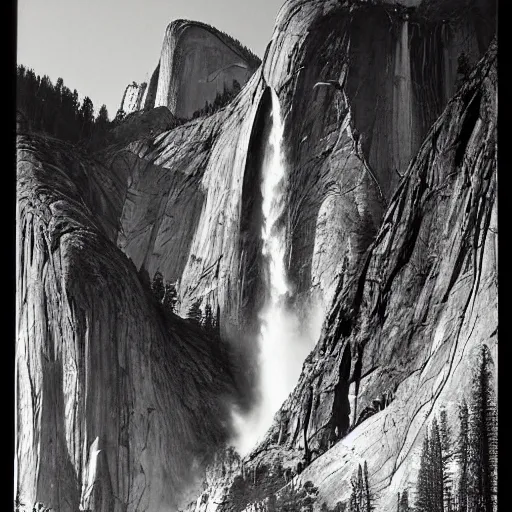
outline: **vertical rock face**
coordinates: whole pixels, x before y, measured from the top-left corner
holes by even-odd
[[[218,92],[222,93],[224,89],[233,90],[233,80],[244,86],[259,63],[256,59],[249,60],[241,51],[216,29],[200,23],[183,20],[178,20],[171,23],[166,30],[160,61],[160,71],[155,106],[167,106],[175,116],[189,119],[195,111],[203,108],[206,102],[213,103]]]
[[[123,109],[128,113],[136,110],[167,106],[176,117],[190,119],[194,113],[204,107],[206,103],[213,104],[218,94],[222,94],[226,90],[231,91],[237,87],[245,85],[260,63],[258,58],[252,54],[238,42],[215,28],[199,22],[184,20],[176,20],[168,25],[162,47],[160,61],[152,76],[147,91],[140,86],[137,93],[131,93],[139,98],[136,103],[128,101],[126,92],[121,105],[125,105],[132,110]]]
[[[266,87],[273,87],[279,95],[285,124],[285,149],[290,178],[287,187],[287,260],[289,276],[299,301],[306,303],[312,294],[319,297],[325,311],[331,303],[339,274],[362,257],[379,225],[384,210],[400,178],[432,124],[455,89],[456,72],[444,73],[464,50],[474,65],[482,50],[472,11],[462,13],[456,1],[450,9],[439,12],[439,6],[409,8],[361,3],[346,5],[329,2],[286,3],[279,16],[261,68],[256,72],[236,100],[216,115],[187,124],[147,144],[140,144],[132,149],[143,160],[168,170],[166,180],[177,174],[193,175],[186,182],[205,195],[204,207],[194,200],[184,209],[187,227],[198,223],[190,244],[190,233],[184,229],[169,230],[174,192],[171,185],[160,186],[141,172],[133,183],[128,212],[138,212],[137,227],[123,216],[125,251],[152,274],[159,268],[169,280],[181,279],[182,314],[197,299],[220,305],[225,323],[237,328],[248,320],[246,312],[257,309],[260,282],[259,239],[254,227],[258,225],[260,162],[265,120],[271,113]],[[170,48],[178,43],[177,34],[190,29],[177,25],[166,33]],[[172,247],[190,247],[185,264],[171,256]],[[158,207],[165,193],[165,210]],[[151,187],[143,193],[138,184]],[[146,237],[140,248],[136,240]],[[149,189],[158,187],[156,197]],[[163,60],[158,74],[161,82]]]
[[[126,89],[120,106],[120,110],[122,110],[127,114],[137,111],[142,109],[144,104],[143,101],[146,92],[147,84],[144,82],[139,85],[134,82],[132,84],[128,85]]]
[[[340,278],[332,309],[325,323],[321,340],[305,362],[299,385],[284,404],[266,438],[245,461],[247,471],[259,466],[275,467],[278,457],[293,469],[299,463],[306,468],[300,475],[300,482],[313,481],[319,486],[318,500],[331,506],[350,497],[350,476],[365,459],[370,469],[372,489],[379,510],[396,511],[396,494],[406,488],[415,488],[424,429],[444,406],[452,424],[456,425],[457,405],[469,392],[476,356],[484,344],[495,357],[497,344],[496,163],[496,46],[492,43],[488,52],[433,126],[389,204],[380,228],[364,259],[350,278],[350,266]],[[305,396],[311,406],[304,407]],[[231,510],[228,498],[225,510]]]
[[[299,465],[306,468],[299,478],[317,483],[321,498],[330,505],[347,496],[350,476],[357,463],[367,459],[382,511],[393,510],[392,497],[415,479],[417,447],[427,421],[445,404],[452,419],[462,391],[468,386],[472,354],[483,344],[496,348],[495,160],[496,58],[494,45],[470,76],[468,70],[486,51],[494,30],[491,2],[471,2],[412,1],[398,5],[383,3],[288,0],[279,13],[274,32],[260,68],[220,33],[199,23],[179,21],[168,26],[160,61],[147,87],[128,86],[121,107],[151,110],[133,114],[115,132],[120,145],[102,154],[103,164],[73,153],[69,146],[26,135],[18,137],[17,267],[19,287],[17,310],[17,473],[19,495],[29,503],[40,501],[64,511],[164,511],[190,499],[182,493],[229,435],[229,407],[238,398],[228,354],[188,321],[164,315],[139,276],[161,271],[166,281],[177,281],[181,316],[197,301],[219,311],[223,336],[252,356],[262,293],[261,222],[261,176],[274,90],[281,104],[288,181],[285,188],[286,266],[296,304],[306,320],[310,299],[318,298],[326,317],[320,341],[305,362],[299,383],[277,415],[266,439],[245,460],[217,455],[206,477],[207,489],[192,508],[198,511],[235,511],[249,504],[240,498],[240,478],[274,482],[263,470],[280,459],[291,478]],[[218,112],[171,129],[176,117],[188,117],[236,79],[244,88],[232,102]],[[384,411],[371,408],[383,395],[395,397]]]
[[[200,328],[175,316],[167,317],[131,264],[115,245],[127,179],[127,167],[114,162],[109,169],[82,155],[68,145],[31,136],[18,137],[17,269],[18,284],[16,369],[17,381],[16,412],[17,430],[17,492],[25,505],[38,501],[61,511],[93,510],[106,512],[174,509],[182,490],[195,478],[197,470],[228,437],[229,404],[236,398],[230,362],[222,347],[211,342]]]

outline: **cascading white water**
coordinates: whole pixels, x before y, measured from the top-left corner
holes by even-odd
[[[404,173],[409,163],[412,156],[413,126],[411,105],[413,101],[412,92],[411,60],[409,42],[409,24],[408,20],[403,20],[400,31],[400,34],[396,43],[395,58],[395,71],[393,91],[393,154],[394,166],[400,173]]]
[[[317,340],[320,329],[316,307],[311,322],[300,322],[297,312],[286,304],[293,291],[288,281],[285,262],[286,246],[286,225],[281,221],[286,207],[285,189],[287,180],[286,166],[282,148],[283,134],[284,127],[277,94],[272,89],[272,125],[264,157],[261,182],[263,224],[261,233],[262,241],[262,253],[268,265],[266,284],[267,297],[263,308],[259,313],[260,327],[259,340],[259,401],[251,413],[243,417],[234,413],[234,420],[238,435],[234,445],[242,455],[247,453],[265,433],[271,425],[273,417],[289,394],[298,380],[303,362]],[[303,329],[304,323],[309,327]]]

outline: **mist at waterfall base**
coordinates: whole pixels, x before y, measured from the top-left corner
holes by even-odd
[[[243,457],[262,439],[272,423],[273,418],[298,381],[304,360],[313,348],[319,336],[323,317],[321,307],[314,302],[304,305],[292,300],[293,290],[287,278],[285,261],[286,251],[286,225],[283,221],[286,207],[286,189],[287,171],[282,146],[284,128],[277,94],[272,89],[272,123],[264,152],[261,187],[263,222],[261,234],[262,242],[262,255],[267,267],[265,279],[266,297],[264,305],[258,315],[260,330],[258,338],[258,377],[256,401],[249,413],[242,415],[239,411],[233,410],[233,424],[236,434],[232,444]]]

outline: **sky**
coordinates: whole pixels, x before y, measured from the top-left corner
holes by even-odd
[[[18,0],[18,18],[17,61],[42,76],[46,73],[55,84],[57,78],[62,77],[65,85],[72,90],[76,88],[81,99],[86,95],[90,97],[97,112],[102,104],[106,104],[111,120],[119,107],[125,87],[130,83],[148,81],[159,60],[161,47],[166,27],[173,20],[182,18],[200,21],[210,24],[238,39],[261,58],[271,37],[276,16],[285,0],[65,0]]]

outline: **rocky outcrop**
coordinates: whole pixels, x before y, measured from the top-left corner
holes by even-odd
[[[140,171],[131,184],[124,216],[122,246],[138,266],[144,264],[151,276],[158,268],[168,280],[179,280],[182,315],[197,300],[220,307],[224,322],[238,335],[251,331],[251,312],[258,310],[261,293],[261,266],[259,238],[261,150],[267,144],[265,127],[271,115],[270,86],[278,92],[285,123],[285,147],[289,177],[287,187],[287,266],[297,302],[307,310],[313,296],[326,312],[334,295],[338,276],[349,265],[354,267],[370,244],[394,189],[431,125],[455,90],[456,72],[433,72],[450,67],[466,46],[468,62],[475,62],[481,53],[479,32],[469,27],[476,22],[471,11],[462,13],[457,1],[441,15],[433,2],[428,10],[353,2],[287,2],[280,13],[261,68],[254,74],[239,96],[227,107],[212,116],[188,123],[146,144],[135,144],[131,149],[143,166],[148,162],[161,168],[159,181]],[[180,193],[171,183],[176,175],[187,176],[185,197],[195,197],[184,210],[171,198]],[[191,239],[189,229],[197,224]]]
[[[229,90],[233,89],[233,81],[237,81],[241,86],[245,84],[259,63],[248,59],[217,30],[204,24],[185,20],[176,20],[168,26],[164,39],[160,61],[159,79],[155,102],[155,106],[167,106],[176,117],[190,118],[195,111],[203,108],[206,102],[213,103],[218,92],[222,93],[225,88]]]
[[[199,22],[186,20],[175,20],[167,27],[162,47],[160,61],[152,76],[148,87],[144,83],[139,86],[134,84],[127,87],[120,107],[128,113],[141,109],[149,109],[161,106],[167,106],[175,117],[187,119],[192,118],[193,114],[203,108],[206,103],[213,104],[218,94],[235,89],[240,86],[245,85],[260,63],[258,58],[234,39],[211,26]]]
[[[29,505],[37,501],[62,512],[82,510],[106,511],[173,510],[182,490],[196,478],[196,471],[213,455],[212,451],[229,437],[229,403],[236,399],[234,376],[227,351],[191,322],[165,313],[131,263],[115,245],[127,182],[122,154],[108,168],[69,145],[30,135],[17,137],[17,278],[16,415],[17,433],[16,450],[17,492],[21,502]]]
[[[340,276],[333,306],[324,326],[321,340],[305,362],[299,383],[278,414],[265,440],[243,462],[247,473],[262,465],[272,469],[279,461],[294,472],[299,483],[311,481],[319,487],[318,506],[324,501],[329,507],[349,498],[351,477],[364,460],[368,463],[371,487],[378,510],[396,510],[396,493],[416,485],[419,454],[425,428],[442,407],[446,408],[455,436],[457,431],[457,405],[471,387],[471,378],[475,357],[482,345],[488,345],[496,363],[497,337],[497,287],[496,120],[496,47],[493,43],[488,52],[433,126],[392,198],[383,219],[382,225],[361,264]],[[370,417],[363,412],[375,403],[379,405]],[[216,510],[236,510],[227,498],[225,507]],[[195,506],[192,510],[214,510]],[[227,496],[233,495],[234,482]]]
[[[138,111],[142,109],[144,105],[143,100],[146,94],[147,83],[144,82],[139,85],[135,82],[134,82],[126,87],[121,103],[120,110],[127,114]]]
[[[18,232],[17,457],[18,487],[25,502],[40,501],[63,510],[164,510],[192,500],[183,490],[198,476],[196,472],[229,437],[229,415],[238,378],[222,345],[209,340],[188,321],[164,315],[149,293],[146,277],[160,271],[166,281],[178,282],[178,311],[183,317],[195,302],[219,312],[222,337],[239,349],[244,378],[252,375],[242,356],[254,361],[264,269],[261,253],[261,177],[273,119],[272,88],[278,96],[283,116],[287,179],[285,191],[286,264],[295,304],[307,324],[312,301],[318,301],[327,318],[318,344],[304,364],[299,383],[276,416],[265,440],[245,459],[217,454],[191,509],[233,511],[252,506],[291,481],[312,481],[319,487],[319,500],[331,505],[347,497],[350,476],[362,459],[367,461],[380,510],[391,510],[397,492],[416,480],[417,448],[427,421],[444,405],[453,419],[457,401],[468,384],[471,355],[482,343],[496,349],[495,47],[468,77],[468,69],[483,55],[494,32],[492,6],[481,0],[472,3],[410,0],[402,5],[336,0],[289,0],[281,9],[261,67],[243,71],[247,83],[231,103],[215,113],[177,126],[176,117],[188,117],[242,70],[243,56],[216,32],[197,23],[179,21],[168,27],[160,61],[137,105],[147,112],[134,112],[113,130],[113,145],[90,159],[68,146],[25,134],[18,139]]]

